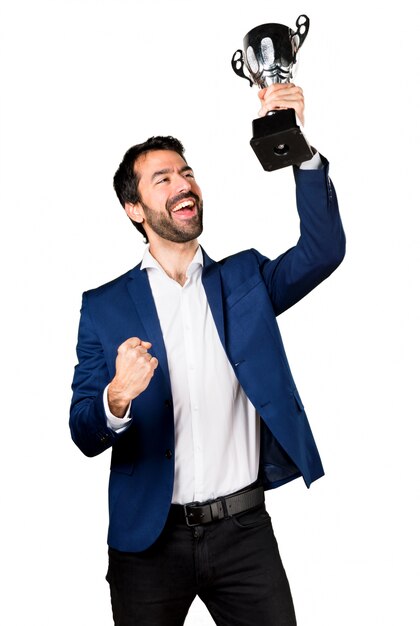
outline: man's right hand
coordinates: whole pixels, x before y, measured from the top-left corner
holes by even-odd
[[[119,346],[116,361],[116,373],[108,388],[108,403],[111,413],[116,417],[122,418],[125,414],[131,401],[144,391],[148,386],[158,364],[158,360],[147,352],[152,346],[151,342],[143,341],[136,337],[133,337],[128,339]]]

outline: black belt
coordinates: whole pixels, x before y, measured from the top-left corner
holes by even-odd
[[[213,522],[221,520],[246,511],[256,507],[264,503],[264,490],[262,486],[254,486],[227,496],[222,497],[202,503],[196,502],[189,503],[185,505],[171,505],[171,513],[177,521],[183,521],[190,527]]]

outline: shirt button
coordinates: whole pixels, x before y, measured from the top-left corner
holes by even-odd
[[[165,455],[166,459],[170,460],[172,458],[173,454],[171,450],[169,449],[167,449],[165,453]]]

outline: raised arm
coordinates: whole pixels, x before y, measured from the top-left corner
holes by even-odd
[[[263,260],[261,266],[262,275],[267,286],[276,316],[297,302],[324,280],[338,267],[345,255],[345,237],[339,212],[336,194],[332,182],[329,177],[329,164],[322,156],[323,168],[319,170],[304,170],[294,167],[297,207],[300,219],[300,238],[295,246],[273,261]]]

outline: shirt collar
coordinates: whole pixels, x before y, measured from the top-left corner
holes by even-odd
[[[147,246],[144,253],[142,261],[140,265],[140,270],[151,269],[157,269],[163,272],[164,270],[155,258],[151,255],[149,246]],[[188,267],[186,273],[189,277],[193,271],[198,267],[203,267],[203,254],[201,246],[198,246],[197,250],[191,262]]]

